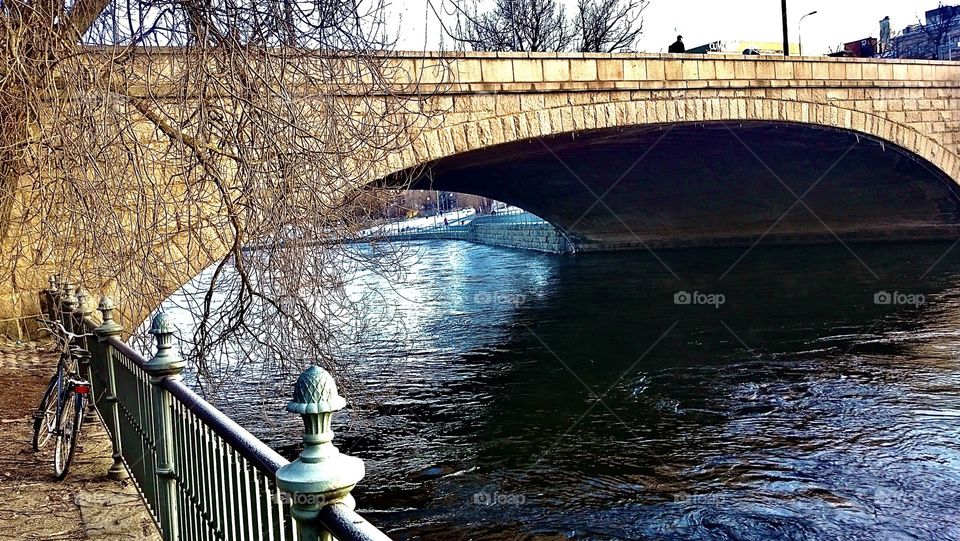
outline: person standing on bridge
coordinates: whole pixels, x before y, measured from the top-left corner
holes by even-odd
[[[682,40],[682,36],[678,34],[676,42],[675,42],[669,46],[668,51],[670,53],[685,53],[685,46]]]

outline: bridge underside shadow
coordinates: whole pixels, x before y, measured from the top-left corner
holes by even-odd
[[[822,242],[960,238],[960,188],[932,164],[900,148],[852,132],[795,123],[733,122],[635,126],[527,140],[465,153],[430,163],[412,187],[483,195],[527,209],[564,230],[580,251],[630,249],[655,246],[749,245],[762,239],[765,244],[811,243]]]

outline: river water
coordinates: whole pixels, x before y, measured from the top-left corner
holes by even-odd
[[[765,248],[670,251],[556,256],[450,241],[418,242],[402,284],[383,290],[384,307],[404,329],[402,340],[389,331],[370,340],[355,367],[359,384],[350,397],[352,408],[336,422],[338,447],[365,460],[368,475],[354,491],[361,513],[396,539],[879,539],[960,539],[960,247],[937,243]],[[299,420],[289,415],[273,416],[284,404],[282,396],[264,406],[233,399],[221,407],[291,458],[298,452]]]

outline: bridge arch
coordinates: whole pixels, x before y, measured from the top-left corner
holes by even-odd
[[[916,171],[903,173],[905,179],[925,175],[939,183],[944,193],[925,195],[931,208],[943,206],[934,199],[940,197],[953,201],[943,216],[926,221],[915,216],[905,218],[909,223],[890,223],[875,231],[863,231],[864,223],[852,225],[844,231],[834,231],[816,216],[826,230],[815,234],[790,234],[788,241],[832,241],[847,236],[854,239],[893,238],[954,238],[960,231],[960,159],[939,142],[912,126],[885,117],[828,103],[760,97],[688,97],[679,92],[680,96],[637,100],[613,99],[617,93],[598,93],[592,97],[598,103],[561,103],[556,106],[480,118],[424,132],[394,166],[396,172],[386,177],[388,183],[394,178],[414,176],[420,179],[414,186],[475,193],[477,189],[464,189],[464,182],[449,178],[465,170],[461,162],[470,161],[475,168],[501,160],[496,154],[509,154],[512,147],[538,141],[554,142],[563,139],[587,139],[598,133],[614,139],[616,133],[646,128],[669,129],[676,126],[720,126],[726,129],[737,129],[744,126],[787,126],[800,136],[803,129],[834,132],[873,142],[880,152],[890,152],[915,165]],[[485,191],[480,194],[523,207],[549,220],[575,237],[581,237],[583,250],[634,248],[647,243],[675,244],[660,231],[647,233],[642,226],[632,230],[630,223],[622,223],[637,243],[628,239],[604,240],[602,231],[577,231],[576,227],[584,218],[564,217],[503,192]],[[729,232],[705,232],[722,238],[720,243],[751,244],[766,228],[748,232],[739,239],[732,238]],[[676,244],[715,244],[709,239],[681,238]],[[593,197],[605,192],[603,187],[588,189]],[[922,206],[909,210],[915,215],[924,213]],[[576,175],[568,163],[562,168]],[[807,189],[799,185],[794,196]],[[902,164],[891,163],[885,166],[902,168]],[[916,185],[905,188],[916,192]]]
[[[673,99],[639,100],[617,100],[583,104],[570,104],[486,118],[480,118],[454,126],[446,126],[424,131],[407,150],[389,160],[390,175],[463,153],[530,139],[610,128],[622,128],[640,125],[682,123],[756,121],[797,123],[841,129],[862,134],[904,149],[932,164],[953,181],[960,184],[960,158],[937,141],[906,124],[895,122],[876,113],[869,113],[825,103],[755,97],[686,98],[681,97]]]

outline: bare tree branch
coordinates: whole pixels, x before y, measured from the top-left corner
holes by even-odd
[[[90,28],[96,20],[109,4],[109,0],[76,0],[61,25],[65,32],[70,34],[61,36],[71,41],[79,40]]]
[[[643,29],[642,13],[648,4],[648,0],[578,0],[576,15],[568,20],[562,5],[556,0],[497,0],[491,10],[481,13],[476,0],[454,0],[451,9],[456,21],[452,29],[444,28],[452,38],[479,51],[517,51],[540,52],[576,50],[582,52],[615,52],[632,50]]]
[[[643,24],[642,13],[648,4],[648,0],[578,0],[578,19],[575,25],[579,32],[578,50],[582,52],[622,52],[632,50],[638,38],[643,33]]]
[[[468,44],[475,50],[490,51],[519,51],[538,52],[566,50],[571,45],[573,34],[563,8],[556,0],[497,0],[493,8],[486,12],[479,14],[477,2],[474,0],[470,3],[456,1],[453,5],[457,23],[451,35],[455,40]]]
[[[237,366],[254,362],[268,373],[293,370],[306,361],[318,360],[334,371],[347,368],[355,344],[377,324],[361,314],[377,300],[376,290],[358,296],[347,285],[370,272],[391,274],[396,265],[395,254],[359,250],[345,242],[369,226],[369,216],[391,193],[361,190],[384,173],[382,163],[409,145],[432,115],[429,93],[419,91],[390,51],[393,45],[383,28],[383,3],[335,0],[240,2],[232,0],[161,0],[153,2],[78,0],[72,4],[4,2],[0,6],[0,238],[2,291],[35,292],[46,274],[57,273],[82,282],[90,291],[123,294],[123,305],[141,314],[200,271],[197,295],[178,301],[199,318],[193,336],[183,336],[186,354],[209,378],[230,377]]]
[[[947,45],[948,36],[955,30],[960,19],[960,6],[946,6],[941,2],[935,11],[933,17],[929,17],[926,21],[920,23],[920,27],[927,38],[927,43],[922,54],[924,58],[937,59],[942,59],[944,46]]]

